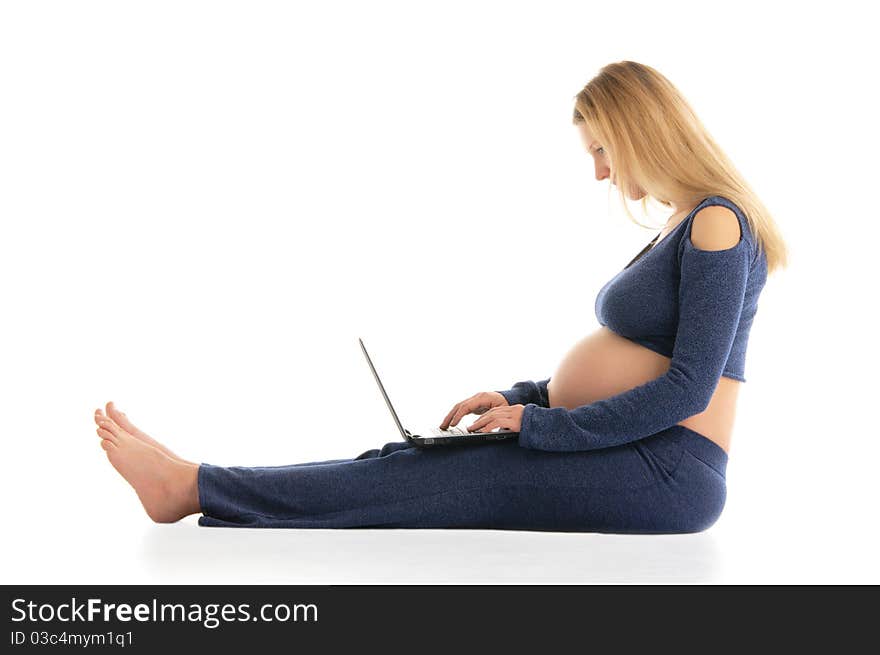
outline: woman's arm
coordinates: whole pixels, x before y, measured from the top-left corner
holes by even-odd
[[[498,391],[507,400],[508,405],[521,404],[534,404],[540,407],[549,408],[549,397],[547,388],[550,378],[535,382],[535,381],[528,380],[516,382],[510,390]]]
[[[701,249],[711,245],[712,239],[698,239],[694,243],[686,233],[680,247],[679,320],[670,368],[664,375],[620,394],[569,410],[563,407],[548,408],[537,402],[525,404],[521,418],[519,445],[528,448],[551,451],[580,451],[609,447],[637,440],[661,431],[705,410],[711,399],[727,361],[739,325],[752,258],[752,245],[743,235],[734,246],[723,249]],[[719,226],[718,235],[729,245],[731,237],[730,225]],[[515,400],[534,397],[535,390],[525,384],[522,396],[511,395]],[[696,218],[692,235],[697,235]]]

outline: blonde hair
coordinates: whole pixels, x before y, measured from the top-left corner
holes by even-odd
[[[575,97],[573,124],[584,123],[613,157],[615,179],[627,217],[640,225],[632,216],[625,201],[625,188],[640,188],[663,205],[680,204],[686,206],[695,205],[708,196],[719,195],[732,201],[742,210],[756,239],[758,250],[766,252],[768,273],[788,265],[786,246],[772,216],[721,148],[712,138],[683,96],[669,80],[652,67],[632,61],[621,61],[606,65]],[[643,211],[647,213],[646,197],[640,201]]]

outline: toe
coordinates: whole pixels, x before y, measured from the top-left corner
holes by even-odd
[[[96,424],[100,425],[105,422],[113,423],[113,418],[104,413],[104,411],[100,409],[97,409],[94,414],[94,419]]]
[[[98,421],[99,429],[102,429],[107,432],[118,438],[123,430],[111,419],[105,417]]]
[[[119,438],[113,433],[99,426],[96,431],[98,435],[102,440],[109,441],[115,443]]]
[[[109,417],[114,418],[112,419],[117,420],[121,414],[121,412],[113,405],[112,400],[106,404],[105,409],[105,414]]]
[[[121,412],[112,402],[107,403],[107,415],[120,426],[129,431],[134,427],[128,418],[125,413]]]

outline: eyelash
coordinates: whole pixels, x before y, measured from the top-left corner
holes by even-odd
[[[597,154],[600,150],[601,150],[605,151],[603,147],[600,147],[596,149]]]

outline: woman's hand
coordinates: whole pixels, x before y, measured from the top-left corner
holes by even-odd
[[[471,431],[489,432],[495,428],[508,429],[517,432],[521,430],[521,420],[524,409],[524,405],[520,404],[509,406],[503,406],[494,408],[487,412],[467,429]]]
[[[456,404],[444,419],[439,427],[444,430],[450,425],[456,425],[466,415],[472,413],[477,414],[481,414],[495,408],[507,407],[508,403],[504,396],[497,392],[491,391],[489,392],[480,392]]]

